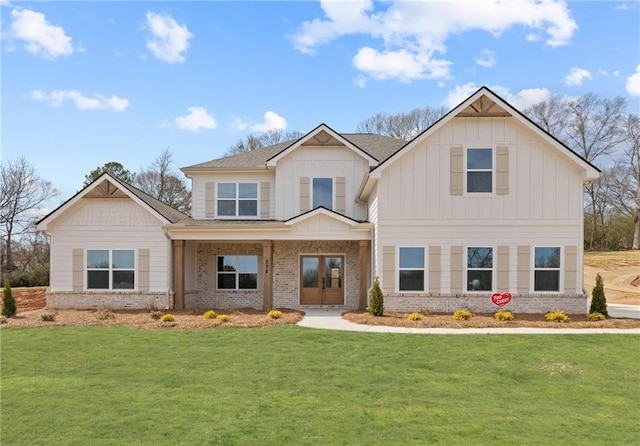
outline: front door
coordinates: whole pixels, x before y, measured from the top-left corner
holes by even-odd
[[[300,287],[301,291],[300,300],[300,305],[344,305],[344,299],[343,289],[344,279],[344,256],[328,255],[305,255],[301,257],[300,270]]]

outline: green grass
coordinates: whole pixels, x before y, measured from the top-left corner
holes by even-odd
[[[230,444],[265,445],[300,444],[441,444],[445,445],[468,444],[578,444],[639,444],[638,406],[640,399],[640,335],[462,335],[456,336],[349,333],[281,326],[260,329],[162,330],[138,330],[121,327],[62,327],[1,330],[1,444],[173,445]]]

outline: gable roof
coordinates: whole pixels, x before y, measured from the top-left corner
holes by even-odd
[[[36,223],[37,230],[46,230],[47,225],[57,218],[77,202],[84,197],[90,197],[92,193],[96,193],[107,182],[107,190],[110,195],[115,196],[127,197],[141,205],[166,223],[175,223],[181,220],[190,218],[187,215],[171,207],[129,184],[107,173],[103,173],[102,175],[37,222]],[[112,190],[108,187],[108,183],[113,185],[117,188]]]
[[[323,124],[301,138],[284,142],[258,149],[205,162],[181,168],[184,173],[189,172],[214,169],[258,169],[263,170],[267,168],[267,162],[282,154],[286,151],[288,153],[298,143],[302,144],[312,138],[312,133],[321,128]],[[344,145],[349,144],[355,150],[362,152],[369,157],[374,159],[376,164],[390,156],[406,143],[406,141],[387,136],[367,133],[347,133],[339,134],[331,130],[344,141]],[[309,135],[309,139],[304,139]]]
[[[582,167],[585,171],[587,180],[598,178],[601,170],[582,157],[555,137],[546,131],[487,87],[483,86],[452,110],[384,160],[371,171],[371,177],[379,178],[382,171],[405,153],[426,139],[455,117],[492,116],[502,117],[509,116],[514,118],[529,128],[539,136],[555,147],[563,154]]]

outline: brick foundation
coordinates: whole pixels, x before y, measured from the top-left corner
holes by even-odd
[[[173,297],[171,293],[151,293],[129,292],[47,292],[46,301],[48,308],[57,309],[149,309],[166,309],[170,308]]]

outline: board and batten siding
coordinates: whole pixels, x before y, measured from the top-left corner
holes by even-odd
[[[257,183],[258,187],[259,218],[264,219],[272,219],[275,212],[275,179],[273,174],[265,172],[264,174],[258,173],[228,173],[222,172],[215,174],[202,174],[192,175],[192,217],[195,219],[210,219],[215,218],[216,208],[216,188],[218,182],[250,182]]]
[[[430,137],[384,169],[378,184],[380,220],[467,220],[578,220],[582,218],[582,182],[580,173],[573,163],[523,125],[508,118],[454,118]],[[464,151],[466,147],[494,147],[496,184],[496,193],[491,196],[460,193],[460,188],[464,188],[464,182],[452,181],[452,170],[458,171],[463,167]],[[508,172],[505,180],[505,168]]]
[[[276,204],[275,215],[276,220],[287,220],[311,209],[302,198],[307,183],[309,188],[309,201],[311,198],[312,178],[333,178],[334,196],[334,209],[339,212],[344,210],[344,215],[357,220],[365,220],[367,215],[367,206],[355,203],[355,196],[365,174],[369,169],[368,161],[350,149],[343,146],[301,146],[277,162],[275,185],[276,192],[275,199]]]
[[[159,292],[166,293],[170,286],[170,243],[163,231],[161,221],[128,198],[122,199],[83,199],[67,212],[66,216],[53,224],[50,230],[56,248],[52,249],[50,291],[54,292],[81,291],[74,288],[74,252],[77,260],[78,252],[82,255],[82,279],[84,282],[84,253],[86,249],[136,249],[138,266],[147,267],[148,285],[139,291]],[[147,253],[147,265],[143,264]],[[137,282],[141,279],[138,273]]]

